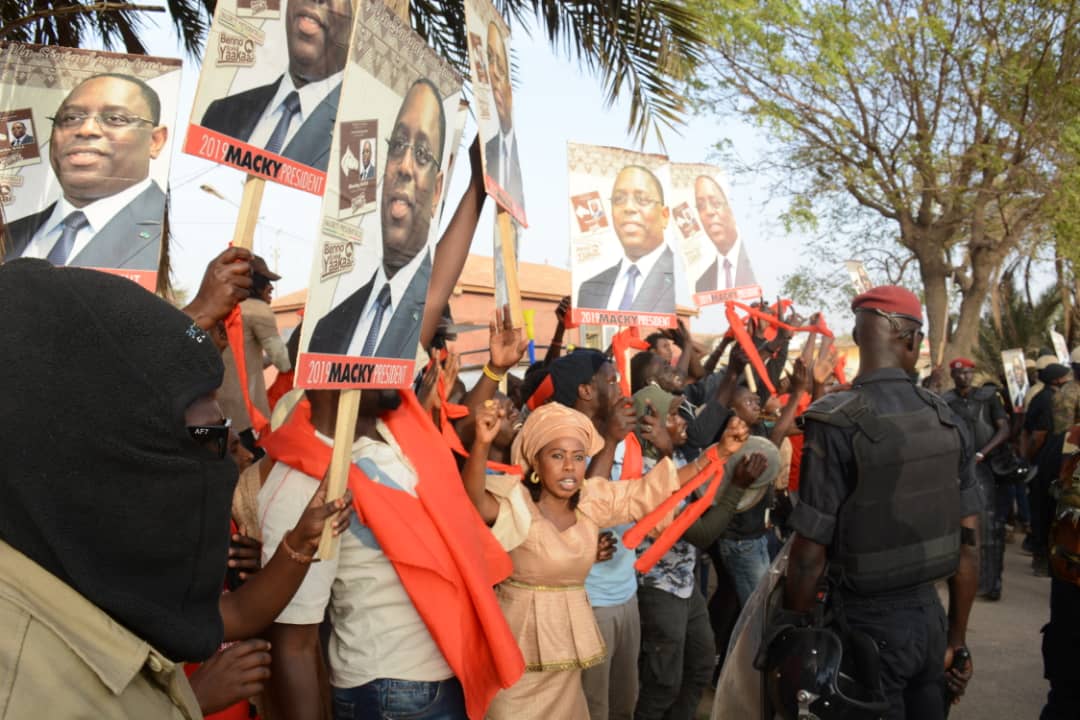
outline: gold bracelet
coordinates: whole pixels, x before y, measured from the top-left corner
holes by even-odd
[[[294,561],[301,564],[310,564],[319,560],[314,553],[310,556],[301,554],[290,547],[287,541],[287,533],[282,538],[281,545],[285,550],[289,558]]]
[[[497,383],[501,382],[505,374],[501,375],[497,374],[491,370],[489,365],[486,362],[482,370],[483,374],[488,378]]]

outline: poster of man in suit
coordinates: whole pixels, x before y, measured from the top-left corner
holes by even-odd
[[[0,184],[22,189],[3,205],[4,230],[0,243],[0,261],[23,257],[47,259],[54,264],[94,268],[125,275],[152,291],[155,287],[160,253],[173,125],[177,107],[181,62],[176,59],[0,42],[0,101],[8,134],[23,142],[10,141],[7,151],[0,154]]]
[[[755,299],[761,294],[751,264],[749,250],[739,233],[733,210],[729,203],[722,171],[713,165],[694,163],[671,163],[672,203],[683,219],[680,225],[682,256],[695,305],[702,306],[733,300]]]
[[[1010,401],[1014,409],[1023,408],[1025,396],[1029,388],[1029,384],[1025,367],[1025,361],[1023,349],[1017,348],[1001,351],[1001,357]]]
[[[676,327],[676,246],[668,201],[670,181],[666,156],[639,153],[622,149],[569,143],[567,152],[569,172],[573,320],[579,324],[656,327]]]
[[[212,23],[183,151],[257,176],[321,196],[325,189],[332,134],[340,98],[344,68],[353,21],[353,0],[219,0]]]
[[[443,196],[451,169],[453,144],[460,135],[454,124],[464,117],[459,111],[461,77],[390,10],[377,0],[369,0],[360,7],[347,66],[328,176],[339,178],[344,128],[363,128],[362,135],[380,138],[376,176],[377,195],[372,211],[343,218],[339,211],[348,186],[329,186],[324,197],[321,224],[311,274],[296,377],[298,386],[326,388],[406,387],[411,382]]]
[[[469,46],[476,119],[483,149],[482,156],[487,191],[503,209],[509,212],[518,224],[527,227],[518,139],[513,120],[513,93],[510,74],[510,37],[507,25],[490,0],[465,0],[466,25],[470,38]]]

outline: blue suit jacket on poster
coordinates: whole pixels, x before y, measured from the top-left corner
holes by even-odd
[[[415,355],[431,271],[431,262],[429,254],[422,261],[389,319],[383,319],[388,325],[373,355],[381,357],[412,359]],[[373,288],[377,271],[366,284],[354,292],[319,320],[312,335],[307,351],[313,353],[347,354]]]
[[[213,101],[204,113],[200,125],[245,142],[249,139],[258,121],[273,98],[282,79],[280,76],[275,82]],[[327,168],[332,137],[341,89],[340,82],[316,108],[304,122],[280,154],[284,157],[325,172]]]
[[[671,313],[675,312],[675,294],[673,253],[670,247],[665,247],[663,252],[645,279],[635,298],[630,310],[640,312]],[[578,290],[577,307],[595,309],[618,309],[608,305],[609,297],[618,278],[619,263],[584,282]],[[612,301],[617,304],[618,298]]]
[[[165,195],[155,182],[137,196],[96,233],[87,246],[68,261],[67,266],[129,269],[134,270],[157,270],[159,260],[163,218],[165,209]],[[4,259],[20,258],[36,232],[49,218],[56,204],[54,202],[41,212],[18,219],[5,228],[7,248]]]

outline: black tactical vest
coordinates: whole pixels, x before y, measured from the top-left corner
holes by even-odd
[[[845,587],[864,595],[905,589],[954,575],[959,560],[960,498],[958,471],[961,454],[960,437],[947,406],[929,392],[915,388],[927,405],[912,413],[877,416],[859,392],[844,393],[850,397],[828,411],[807,410],[807,417],[838,426],[856,428],[853,445],[857,477],[855,490],[840,508],[834,537],[830,571]]]

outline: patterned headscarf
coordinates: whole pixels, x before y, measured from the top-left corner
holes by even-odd
[[[587,453],[590,457],[600,452],[604,445],[603,439],[596,430],[592,423],[584,414],[558,403],[549,403],[539,407],[530,414],[512,445],[512,463],[521,467],[526,477],[535,465],[537,457],[544,447],[553,441],[565,437],[572,437],[581,441]]]

